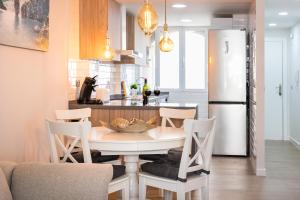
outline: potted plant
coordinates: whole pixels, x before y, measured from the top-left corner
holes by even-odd
[[[137,99],[138,87],[137,83],[133,83],[130,87],[131,91],[131,95],[133,99]]]

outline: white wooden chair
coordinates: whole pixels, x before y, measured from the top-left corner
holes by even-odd
[[[91,117],[91,108],[82,108],[84,109],[80,109],[62,110],[56,110],[55,112],[56,116],[56,120],[63,122],[68,122],[73,120],[77,120],[81,122],[85,121],[89,121],[89,117]],[[80,140],[78,141],[77,142],[76,141],[76,139],[70,137],[66,137],[66,143],[65,147],[69,147],[70,148],[72,147],[71,153],[74,153],[82,150],[80,147]],[[122,163],[121,159],[117,159],[115,160],[103,162],[104,163],[109,164],[113,164],[118,165],[122,164]],[[72,139],[74,139],[73,142],[76,142],[76,143],[75,146],[72,146],[72,140]],[[71,161],[74,162],[71,158],[70,156]]]
[[[162,119],[161,123],[161,127],[167,127],[168,123],[169,123],[170,126],[174,128],[183,128],[183,122],[182,125],[180,127],[176,127],[176,126],[172,120],[173,119],[183,119],[181,120],[190,119],[194,119],[196,115],[196,109],[180,109],[164,108],[160,108],[159,112],[160,116]],[[140,157],[139,164],[141,165],[147,162],[152,162],[156,159],[160,157],[167,156],[165,155],[154,155],[150,154],[152,155],[141,155]],[[163,191],[161,190],[159,190],[158,195],[160,197],[164,196],[163,195]]]
[[[183,128],[183,123],[181,127],[176,127],[173,122],[172,119],[183,119],[181,120],[190,119],[194,119],[196,114],[196,109],[176,109],[164,108],[160,108],[159,112],[162,119],[161,127],[167,127],[167,122],[172,126],[170,127],[177,128]]]
[[[74,158],[71,153],[72,150],[79,141],[82,147],[84,159],[84,163],[92,163],[92,157],[91,159],[90,149],[88,141],[88,134],[91,129],[91,121],[71,122],[62,122],[46,120],[50,142],[51,152],[51,161],[54,163],[66,162],[68,157],[73,163],[78,163]],[[108,192],[110,193],[122,190],[122,200],[129,200],[129,179],[127,175],[124,175],[115,179],[110,182]],[[59,135],[69,136],[75,138],[68,150],[65,146],[64,146],[59,137]],[[65,154],[64,159],[60,160],[57,149],[57,146],[56,141]],[[99,183],[99,187],[101,187],[101,183]]]
[[[174,128],[183,128],[183,123],[181,127],[176,127],[172,120],[173,119],[183,119],[181,120],[190,119],[194,119],[196,114],[196,109],[176,109],[164,108],[160,108],[159,112],[160,114],[161,119],[162,117],[161,127],[167,127],[168,124],[168,122],[170,126]],[[165,156],[167,155],[157,155],[151,154],[149,155],[141,155],[139,161],[140,165],[145,163],[155,161],[157,158]]]
[[[150,186],[159,188],[164,189],[165,193],[165,199],[172,199],[172,192],[177,192],[177,200],[184,200],[187,193],[197,190],[201,189],[203,197],[200,199],[209,200],[209,188],[208,190],[209,182],[209,176],[212,153],[213,146],[215,133],[215,118],[205,120],[184,120],[184,128],[186,135],[186,137],[182,155],[178,172],[178,176],[177,180],[153,175],[149,173],[143,172],[139,173],[139,199],[144,200],[146,197],[146,186]],[[190,156],[192,149],[192,141],[194,140],[197,147],[197,150],[193,156]],[[200,174],[194,174],[189,176],[186,174],[194,172],[203,172]]]
[[[81,109],[63,110],[56,110],[55,112],[57,121],[58,120],[63,121],[67,121],[76,120],[83,121],[90,120],[87,118],[91,117],[91,108],[83,108],[85,109]]]

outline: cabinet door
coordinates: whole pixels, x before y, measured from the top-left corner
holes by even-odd
[[[109,124],[109,110],[101,109],[92,109],[91,118],[92,125],[93,127],[98,126],[102,126],[103,124],[102,125],[101,121],[105,123]]]
[[[110,110],[110,124],[114,119],[119,118],[123,118],[129,120],[133,119],[131,118],[135,118],[139,119],[139,110],[125,109],[112,109],[114,110]]]
[[[159,115],[159,110],[140,110],[140,119],[146,121],[147,121],[153,117],[157,118],[156,119],[156,124],[158,127],[161,123],[161,119]]]
[[[107,24],[107,16],[108,12],[107,8],[108,4],[108,0],[80,0],[79,5],[79,18],[80,54],[80,59],[99,59],[103,54],[106,40]]]

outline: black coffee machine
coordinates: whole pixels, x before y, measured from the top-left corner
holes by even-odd
[[[96,84],[96,79],[94,79],[98,76],[96,76],[92,78],[90,77],[86,77],[84,82],[81,88],[81,89],[78,101],[76,101],[80,104],[102,104],[101,100],[91,99],[91,95],[94,90],[95,92],[95,87],[99,86],[97,85]]]

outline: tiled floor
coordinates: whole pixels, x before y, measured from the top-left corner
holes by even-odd
[[[293,145],[288,142],[266,141],[266,159],[267,177],[257,177],[252,173],[249,160],[244,158],[218,157],[214,157],[213,161],[211,178],[210,181],[210,200],[300,200],[300,150],[297,150]],[[149,199],[154,200],[160,200],[161,198],[157,197],[157,190],[150,189],[148,193]],[[110,199],[114,199],[115,195],[111,195]]]

